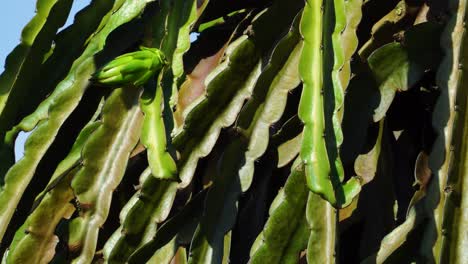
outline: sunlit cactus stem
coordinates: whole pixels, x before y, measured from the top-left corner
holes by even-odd
[[[149,79],[151,77],[161,70],[167,62],[163,53],[159,49],[153,48],[149,48],[141,46],[139,51],[128,53],[117,57],[105,65],[94,74],[91,79],[94,82],[100,85],[108,87],[120,87],[129,85],[140,86],[146,83]]]
[[[343,0],[329,1],[316,0],[307,2],[302,15],[300,30],[304,40],[304,47],[299,64],[299,69],[303,83],[303,89],[299,106],[298,115],[304,124],[303,139],[300,155],[305,166],[307,184],[310,190],[329,202],[335,207],[346,207],[359,192],[361,188],[359,180],[354,177],[344,184],[340,183],[344,178],[344,172],[340,159],[336,157],[330,161],[331,148],[336,148],[342,143],[342,134],[337,115],[337,108],[333,114],[333,129],[328,128],[326,108],[330,105],[341,106],[343,102],[343,88],[340,81],[339,70],[344,66],[344,55],[339,43],[346,19],[343,13]],[[324,37],[324,32],[333,31],[333,36],[331,41]],[[337,26],[333,28],[328,28],[331,19],[336,19]],[[333,92],[333,101],[326,95]],[[332,131],[334,136],[330,137],[325,134]]]

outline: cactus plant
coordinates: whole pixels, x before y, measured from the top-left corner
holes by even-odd
[[[465,74],[468,54],[465,24],[468,8],[466,0],[433,1],[429,0],[299,0],[225,1],[137,0],[91,1],[67,28],[62,29],[73,0],[37,0],[37,13],[23,30],[21,42],[7,58],[4,71],[0,76],[0,251],[3,263],[413,263],[466,263],[467,230],[467,99]],[[20,132],[29,132],[23,156],[15,161],[13,150]]]

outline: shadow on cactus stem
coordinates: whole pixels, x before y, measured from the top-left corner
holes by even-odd
[[[438,138],[434,142],[430,156],[429,166],[433,173],[431,180],[429,184],[426,197],[421,201],[424,201],[425,209],[429,216],[425,230],[421,248],[423,259],[429,263],[433,263],[436,261],[442,261],[439,263],[446,263],[447,259],[442,259],[442,253],[440,249],[433,250],[439,246],[441,240],[438,236],[445,236],[442,224],[443,204],[446,197],[442,197],[441,189],[448,190],[446,186],[451,168],[450,160],[452,149],[447,149],[453,142],[453,138],[447,138],[453,136],[455,115],[457,114],[451,107],[452,103],[456,103],[456,99],[449,96],[456,96],[457,92],[449,91],[458,87],[450,87],[450,82],[453,74],[450,70],[455,63],[457,67],[459,62],[455,62],[453,51],[459,50],[451,36],[456,30],[456,23],[451,24],[449,21],[448,25],[443,33],[441,43],[446,52],[443,60],[439,67],[439,71],[437,77],[437,83],[440,94],[433,115],[433,127]],[[457,6],[460,1],[456,0],[452,3]],[[434,252],[441,255],[434,257]],[[446,40],[450,37],[450,41]]]
[[[419,251],[416,257],[421,261],[425,263],[436,263],[437,256],[434,256],[432,250],[437,240],[437,227],[432,218],[432,213],[437,207],[441,199],[439,190],[444,184],[444,176],[439,175],[439,170],[443,165],[444,161],[444,157],[447,151],[444,146],[436,146],[437,142],[446,142],[444,128],[448,125],[450,114],[448,91],[439,91],[437,102],[440,106],[432,111],[432,120],[437,120],[441,126],[437,126],[433,123],[433,128],[439,139],[432,145],[431,156],[435,157],[439,162],[435,164],[433,163],[431,167],[433,174],[427,190],[426,195],[423,199],[412,208],[408,208],[408,213],[407,217],[409,218],[411,212],[409,211],[414,209],[416,214],[415,225],[412,232],[418,229],[420,230],[419,241],[424,240],[422,248],[414,249]],[[436,54],[432,57],[424,58],[410,58],[410,60],[418,62],[422,65],[438,65],[440,71],[440,67],[443,67],[443,63],[447,63],[452,66],[453,59],[451,53],[447,53],[445,58],[445,62],[441,63],[442,54]],[[408,50],[414,50],[418,48],[414,40],[421,37],[421,33],[414,34],[414,30],[412,35],[408,34],[409,42],[414,41],[408,45]],[[441,27],[430,23],[424,23],[416,26],[424,29],[420,32],[431,31],[431,27],[435,28],[436,32]],[[441,79],[439,74],[438,79],[439,89],[443,89],[449,85],[441,85],[441,82],[449,84],[449,76],[444,76],[447,78]],[[412,62],[409,69],[410,73],[418,70],[416,65]],[[440,41],[440,37],[434,38],[430,37],[430,41],[437,43]],[[425,223],[423,227],[418,227],[421,223]]]

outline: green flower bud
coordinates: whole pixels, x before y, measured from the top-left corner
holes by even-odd
[[[94,74],[91,79],[94,82],[100,85],[110,87],[117,87],[129,85],[140,86],[144,84],[167,63],[163,54],[161,51],[155,48],[140,47],[140,51],[128,53],[117,57],[105,65]]]

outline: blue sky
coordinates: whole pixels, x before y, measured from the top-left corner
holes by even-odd
[[[3,72],[4,61],[9,52],[19,43],[21,31],[24,26],[31,19],[34,14],[35,7],[35,3],[31,0],[19,0],[15,1],[3,1],[0,4],[0,34],[2,35],[2,39],[0,43],[0,65]]]
[[[21,32],[23,28],[35,14],[35,9],[36,1],[32,0],[16,0],[12,1],[6,0],[0,2],[0,35],[2,36],[0,42],[0,71],[3,72],[4,64],[6,57],[20,41]],[[72,24],[74,14],[90,2],[90,0],[75,0],[73,6],[70,17],[68,19],[66,25]],[[24,146],[24,142],[28,135],[21,133],[15,145],[15,153],[17,159],[22,156]]]

